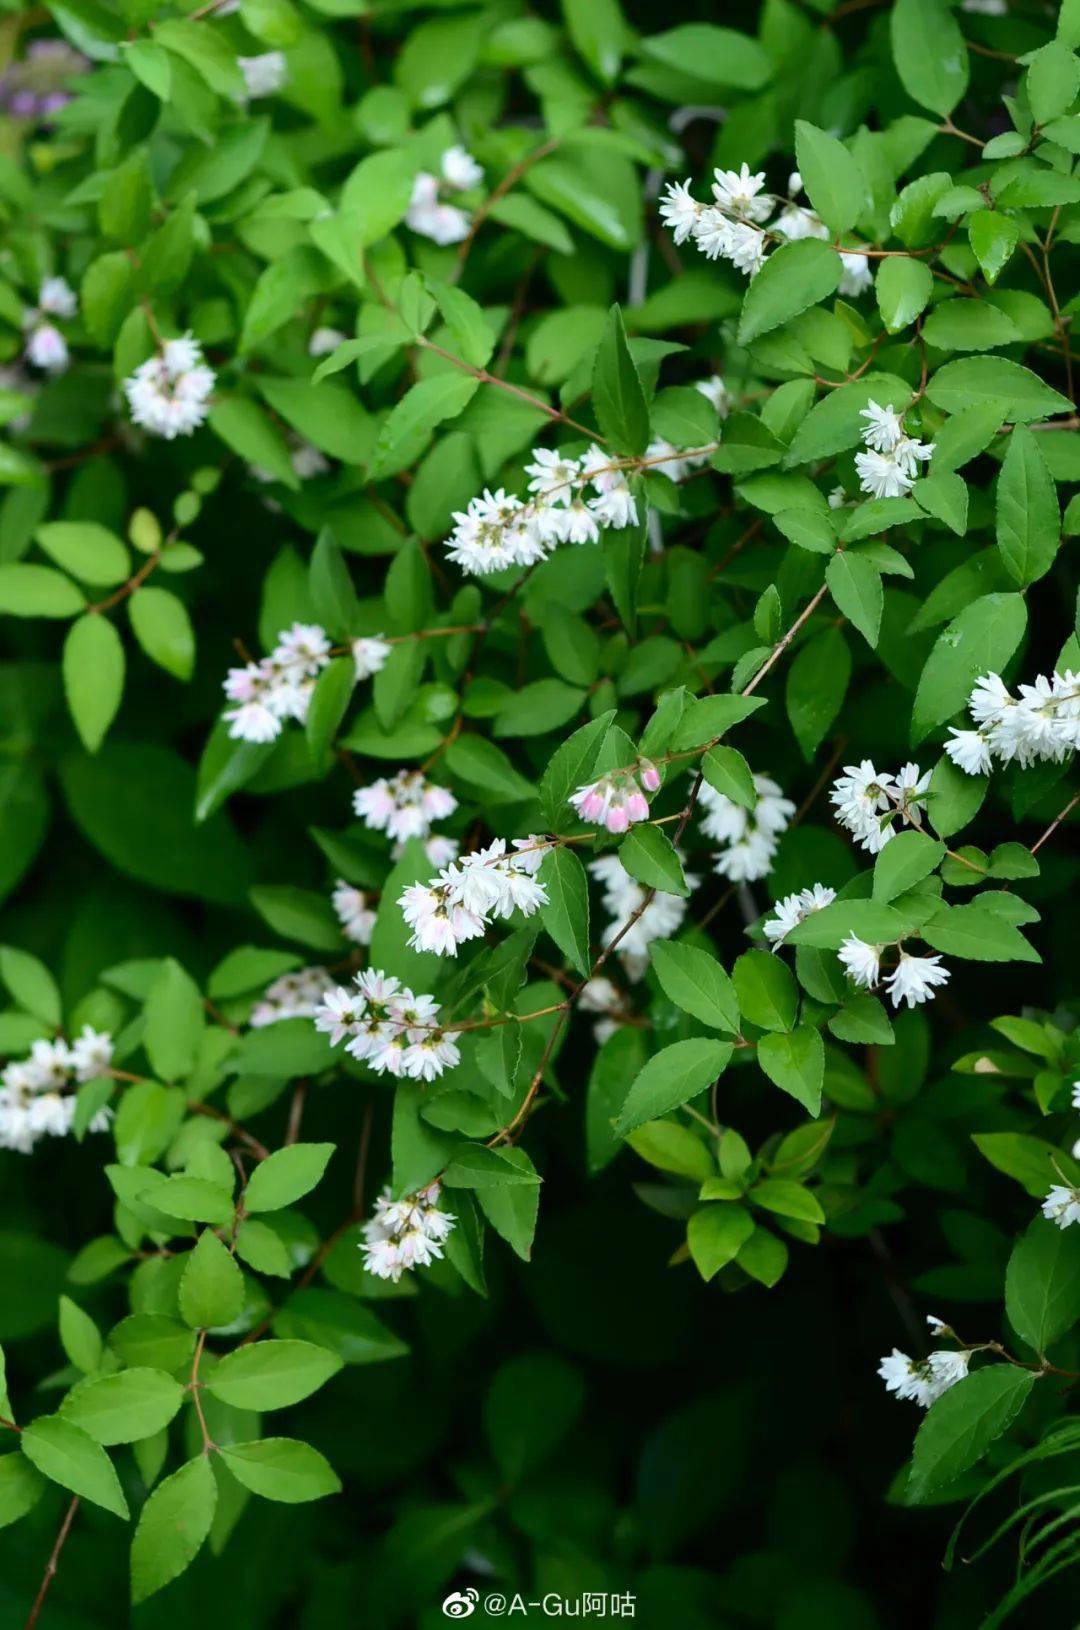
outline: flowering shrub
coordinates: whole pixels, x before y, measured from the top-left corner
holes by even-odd
[[[1025,0],[778,0],[720,19],[600,0],[402,8],[349,0],[10,0],[2,31],[0,669],[0,984],[0,1593],[4,1625],[430,1625],[514,1598],[614,1603],[652,1626],[992,1626],[1073,1611],[1080,1546],[1080,1048],[1073,906],[1080,663],[1072,541],[1080,530],[1080,442],[1071,341],[1080,228],[1080,6]]]

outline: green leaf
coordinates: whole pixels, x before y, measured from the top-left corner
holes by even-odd
[[[141,1512],[132,1542],[131,1561],[131,1591],[133,1603],[139,1604],[171,1582],[190,1566],[209,1534],[217,1504],[217,1484],[207,1456],[200,1453],[153,1489]]]
[[[449,372],[434,375],[413,385],[392,409],[380,431],[368,468],[369,479],[379,480],[396,473],[413,462],[427,444],[434,429],[440,424],[457,417],[476,393],[479,383],[476,378],[462,372]]]
[[[833,599],[839,609],[853,624],[873,648],[877,645],[884,602],[880,572],[863,556],[848,551],[837,552],[830,558],[826,570],[826,580]]]
[[[643,39],[640,48],[647,57],[694,79],[719,86],[749,91],[760,89],[774,75],[773,63],[760,44],[746,34],[711,23],[687,23]]]
[[[764,1029],[776,1031],[789,1031],[794,1027],[797,1002],[797,987],[785,964],[772,954],[752,949],[739,957],[734,966],[733,979],[740,1011],[744,1019]]]
[[[1023,638],[1027,622],[1026,604],[1019,594],[988,594],[974,601],[955,617],[938,638],[921,672],[913,708],[913,740],[917,741],[965,707],[976,680],[987,672],[1002,672]]]
[[[68,1358],[75,1367],[86,1373],[94,1372],[101,1363],[103,1344],[100,1333],[92,1318],[67,1296],[61,1296],[59,1304],[59,1331],[61,1343]],[[6,1412],[2,1378],[0,1378],[0,1412]]]
[[[914,886],[936,869],[945,854],[945,845],[920,832],[904,831],[895,834],[880,852],[874,865],[873,886],[873,899],[885,905]]]
[[[875,279],[875,290],[878,307],[882,320],[889,333],[898,333],[911,324],[927,306],[933,290],[933,275],[926,262],[901,256],[881,260]]]
[[[0,946],[0,979],[19,1006],[50,1028],[58,1028],[61,1021],[61,1002],[59,990],[45,965],[29,953],[10,946]]]
[[[590,921],[587,877],[582,863],[569,847],[559,846],[550,851],[544,858],[538,878],[547,889],[548,901],[541,908],[539,915],[545,929],[569,961],[581,973],[587,977],[590,966]]]
[[[1019,364],[1004,358],[981,356],[961,359],[948,363],[932,374],[927,389],[927,396],[934,405],[949,413],[958,413],[973,407],[997,408],[1000,422],[1025,423],[1071,409],[1068,399],[1046,385],[1036,374]],[[975,220],[986,218],[980,214]]]
[[[565,821],[567,800],[574,791],[591,780],[615,716],[614,710],[609,710],[580,728],[556,748],[549,761],[540,782],[540,792],[546,818],[552,828],[557,830],[561,819]]]
[[[113,587],[125,581],[130,571],[130,555],[124,544],[111,532],[96,523],[81,521],[77,522],[50,522],[39,527],[35,535],[43,550],[68,574],[94,586]]]
[[[755,1184],[749,1194],[750,1202],[777,1215],[819,1224],[825,1223],[825,1215],[817,1198],[801,1184],[785,1179],[766,1178]]]
[[[320,759],[331,747],[349,707],[356,685],[356,669],[354,659],[349,655],[332,659],[318,677],[309,703],[305,731],[313,757]]]
[[[838,254],[819,240],[807,239],[783,244],[770,255],[750,283],[744,298],[738,333],[739,345],[748,345],[834,293],[840,281],[843,267]]]
[[[1018,342],[1022,337],[1020,331],[1008,315],[986,301],[967,298],[950,300],[937,305],[924,321],[922,332],[927,343],[944,350],[980,351]]]
[[[685,709],[673,734],[671,745],[674,750],[693,748],[713,742],[765,705],[765,698],[727,694],[720,694],[696,699]]]
[[[184,968],[171,957],[164,960],[146,1000],[143,1042],[155,1073],[170,1082],[186,1076],[194,1069],[204,1027],[204,1016],[201,993]]]
[[[1044,125],[1070,109],[1080,90],[1080,64],[1073,50],[1060,40],[1053,40],[1042,46],[1032,55],[1027,67],[1026,84],[1032,115],[1038,125]]]
[[[110,1446],[144,1439],[163,1429],[175,1416],[184,1400],[184,1390],[175,1379],[161,1370],[152,1368],[131,1368],[112,1374],[87,1378],[74,1387],[63,1400],[60,1413],[65,1420],[82,1429],[99,1444]]]
[[[179,1303],[181,1315],[192,1329],[215,1328],[229,1325],[240,1315],[244,1301],[243,1275],[226,1247],[210,1229],[205,1229],[200,1235],[195,1247],[187,1257],[179,1283]]]
[[[477,734],[461,735],[449,744],[445,757],[446,768],[451,775],[484,794],[489,803],[526,802],[535,796],[535,789],[515,768],[505,752],[493,742]]]
[[[714,1028],[734,1033],[738,1031],[739,1011],[734,985],[718,961],[706,951],[685,944],[656,940],[650,947],[652,964],[664,993],[680,1008]]]
[[[756,805],[758,796],[750,767],[743,755],[732,747],[720,745],[710,749],[702,760],[701,766],[705,781],[716,790],[744,808],[753,809]]]
[[[341,1484],[326,1459],[309,1444],[286,1438],[269,1438],[251,1442],[222,1446],[221,1455],[232,1474],[243,1486],[264,1498],[289,1504],[305,1502],[340,1492]]]
[[[179,598],[169,591],[153,586],[137,589],[128,599],[128,612],[134,634],[141,648],[152,661],[176,678],[185,682],[191,678],[195,662],[195,635],[187,609]]]
[[[296,1143],[276,1151],[256,1167],[248,1183],[244,1198],[245,1209],[249,1212],[274,1211],[293,1204],[309,1192],[319,1183],[336,1146],[331,1143]]]
[[[628,32],[616,0],[562,0],[562,8],[570,38],[579,54],[604,85],[611,85],[617,80],[623,51],[628,39]]]
[[[311,1342],[286,1340],[268,1340],[241,1346],[223,1357],[210,1374],[206,1384],[212,1394],[233,1407],[261,1412],[288,1407],[310,1396],[342,1368],[342,1361],[339,1356]]]
[[[33,1465],[18,1452],[0,1454],[0,1528],[6,1527],[21,1519],[38,1502],[48,1485]]]
[[[66,618],[77,615],[86,605],[85,597],[75,583],[53,568],[19,562],[0,565],[0,612],[19,617],[43,617]]]
[[[1012,1132],[973,1134],[972,1140],[983,1156],[997,1169],[1018,1181],[1032,1197],[1041,1200],[1045,1198],[1050,1188],[1061,1181],[1059,1168],[1070,1182],[1080,1182],[1080,1166],[1066,1156],[1054,1145],[1030,1135]]]
[[[680,1106],[707,1089],[723,1072],[734,1051],[730,1043],[704,1038],[695,1038],[672,1044],[650,1058],[631,1085],[615,1127],[617,1135],[622,1136]]]
[[[125,655],[122,642],[113,624],[105,616],[89,613],[78,618],[69,629],[63,646],[62,669],[65,694],[72,719],[84,745],[91,754],[98,750],[120,706],[125,681]]]
[[[973,960],[995,962],[1013,961],[1038,962],[1042,959],[1016,926],[991,908],[985,901],[986,896],[966,905],[942,906],[921,931],[923,936],[935,950]]]
[[[271,885],[254,886],[249,892],[252,905],[275,932],[285,938],[321,951],[341,951],[342,939],[340,925],[330,902],[323,895],[287,884]]]
[[[797,653],[789,669],[785,692],[785,705],[795,736],[805,759],[811,760],[840,712],[848,686],[852,663],[848,645],[839,629],[828,628],[808,641]]]
[[[267,471],[276,479],[292,490],[298,490],[300,484],[295,474],[284,439],[268,415],[251,398],[218,394],[208,420],[211,428],[229,448],[248,464]]]
[[[988,284],[993,285],[1003,271],[1019,241],[1020,233],[1019,223],[1014,217],[991,210],[985,209],[973,214],[968,224],[968,235],[970,246]]]
[[[1013,1327],[1024,1342],[1040,1355],[1067,1333],[1080,1317],[1080,1234],[1069,1228],[1061,1229],[1042,1217],[1036,1217],[1014,1247],[1007,1268],[1005,1288],[1006,1313]]]
[[[907,1490],[909,1499],[919,1502],[953,1481],[981,1459],[989,1445],[1009,1427],[1022,1408],[1035,1382],[1034,1373],[1000,1362],[978,1370],[954,1385],[931,1406],[916,1436]]]
[[[920,105],[943,117],[950,114],[964,95],[968,85],[969,67],[966,45],[953,13],[942,0],[897,0],[890,17],[892,52],[897,72],[906,92]]]
[[[645,822],[633,826],[618,848],[619,857],[626,871],[639,882],[646,886],[666,893],[686,897],[690,892],[686,883],[681,862],[673,845],[662,829]]]
[[[839,236],[852,230],[867,205],[867,186],[857,163],[843,143],[819,128],[801,119],[795,121],[795,143],[796,165],[813,208],[834,236]]]
[[[477,1204],[494,1230],[509,1243],[517,1256],[526,1262],[530,1260],[538,1216],[540,1194],[538,1182],[531,1181],[519,1184],[507,1183],[485,1186],[474,1190]],[[532,1173],[531,1162],[523,1150],[508,1146],[500,1151],[503,1157],[526,1173]]]
[[[611,308],[607,326],[596,353],[592,384],[593,405],[602,432],[617,453],[632,456],[642,456],[649,441],[649,413],[640,379],[628,347],[621,309],[616,305]]]
[[[799,1102],[815,1117],[820,1113],[824,1073],[824,1046],[819,1031],[809,1025],[801,1025],[789,1033],[774,1033],[763,1036],[758,1044],[758,1061],[768,1078]]]
[[[1061,523],[1056,488],[1038,444],[1038,438],[1025,426],[1017,425],[1011,434],[996,488],[996,524],[998,549],[1010,576],[1024,588],[1045,575],[1054,561],[1060,543]]]
[[[710,1281],[719,1270],[735,1259],[742,1247],[754,1232],[755,1225],[749,1213],[740,1206],[728,1204],[707,1204],[692,1215],[687,1227],[687,1241],[691,1257],[704,1281]]]
[[[448,1187],[474,1189],[505,1186],[538,1185],[539,1178],[531,1163],[509,1158],[509,1151],[477,1145],[466,1145],[457,1151],[446,1167],[442,1180]]]
[[[42,1475],[72,1493],[126,1520],[130,1513],[114,1467],[104,1449],[82,1429],[58,1415],[37,1418],[19,1436],[20,1451]]]

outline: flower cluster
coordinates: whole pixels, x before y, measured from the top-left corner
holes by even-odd
[[[159,352],[141,364],[123,385],[134,423],[168,440],[193,433],[206,419],[216,376],[204,363],[200,344],[189,334],[164,342]]]
[[[819,882],[810,887],[784,897],[775,904],[774,914],[763,923],[763,933],[772,944],[773,951],[778,950],[789,933],[810,915],[833,903],[836,897],[834,890]]]
[[[921,823],[920,811],[930,784],[931,772],[923,773],[917,763],[909,762],[894,776],[877,770],[871,760],[865,758],[860,764],[845,766],[843,774],[835,780],[829,794],[839,822],[854,835],[859,846],[876,855],[895,834],[895,822],[899,820],[916,827]]]
[[[789,177],[789,197],[785,201],[765,190],[765,173],[752,174],[745,162],[738,171],[714,169],[711,203],[702,203],[690,192],[690,181],[669,185],[660,206],[660,217],[672,231],[677,246],[690,238],[709,260],[725,259],[750,278],[754,276],[766,259],[770,241],[791,241],[811,237],[829,241],[829,230],[812,209],[795,201],[802,191],[802,180],[797,171]],[[839,251],[842,269],[838,292],[849,297],[863,293],[873,281],[865,253],[853,248]]]
[[[698,802],[705,811],[700,823],[705,835],[724,845],[715,858],[714,871],[732,882],[750,882],[766,876],[771,869],[781,834],[786,830],[795,811],[795,804],[783,796],[780,786],[770,777],[755,772],[753,779],[757,799],[752,811],[738,804],[703,780],[698,795]]]
[[[576,1004],[580,1011],[598,1016],[593,1026],[593,1037],[600,1046],[627,1021],[630,1016],[624,995],[608,976],[600,974],[586,981],[581,987]]]
[[[513,852],[507,852],[505,840],[497,838],[489,847],[466,854],[458,863],[449,865],[427,883],[408,885],[398,901],[411,932],[410,947],[449,956],[457,955],[458,944],[482,935],[491,918],[508,918],[516,909],[529,917],[548,901],[547,891],[536,875],[551,844],[549,839],[534,836],[513,840]]]
[[[339,878],[336,882],[331,897],[331,901],[345,937],[354,943],[363,946],[370,944],[377,915],[371,904],[369,894]]]
[[[527,470],[530,498],[523,500],[501,488],[473,498],[465,510],[454,513],[455,526],[447,542],[448,557],[468,572],[483,575],[514,566],[531,566],[546,558],[561,542],[576,545],[596,542],[602,530],[637,525],[638,509],[626,473],[639,465],[651,467],[675,481],[683,480],[693,467],[706,462],[712,449],[688,452],[665,441],[653,441],[641,461],[617,459],[593,443],[579,459],[541,447],[533,448]],[[713,400],[722,381],[715,379],[706,382],[708,399]]]
[[[971,1357],[970,1352],[945,1349],[934,1351],[925,1359],[917,1361],[894,1347],[892,1353],[882,1359],[877,1372],[885,1383],[886,1389],[901,1400],[912,1400],[927,1409],[949,1389],[967,1376]],[[938,1319],[930,1318],[928,1322],[936,1333],[946,1329]]]
[[[618,942],[617,951],[629,977],[635,980],[642,977],[649,963],[649,945],[653,940],[672,938],[681,926],[687,910],[687,899],[658,890]],[[601,884],[603,905],[611,920],[610,929],[617,932],[640,910],[650,891],[627,872],[617,854],[607,854],[589,863],[588,871]],[[685,881],[691,890],[698,885],[698,877],[684,871]]]
[[[0,78],[0,111],[12,118],[40,124],[52,123],[55,115],[71,101],[71,94],[65,87],[69,78],[85,73],[92,65],[89,59],[62,39],[39,39],[29,42],[25,59],[9,67]]]
[[[647,759],[639,759],[633,767],[606,773],[593,782],[580,786],[568,800],[583,822],[604,827],[612,834],[624,834],[631,825],[649,819],[649,806],[644,792],[656,792],[661,784],[661,776],[655,765]]]
[[[885,988],[896,1009],[906,1002],[909,1008],[933,999],[934,988],[946,985],[951,975],[938,955],[915,956],[898,947],[898,960],[895,967],[885,975]],[[868,989],[875,988],[881,979],[881,959],[886,946],[866,943],[854,934],[848,934],[837,955],[855,985]]]
[[[77,1098],[71,1088],[107,1073],[113,1056],[113,1037],[87,1025],[73,1042],[41,1039],[33,1043],[28,1057],[8,1064],[0,1074],[0,1148],[28,1154],[43,1136],[65,1136],[72,1128]],[[96,1113],[88,1125],[91,1131],[106,1130],[112,1113],[105,1107]]]
[[[1019,695],[1015,698],[997,673],[987,673],[978,680],[969,699],[968,708],[976,728],[968,730],[951,729],[952,739],[944,747],[950,759],[963,771],[971,775],[989,772],[995,757],[1002,763],[1017,762],[1023,769],[1038,761],[1062,762],[1080,746],[1080,674],[1067,670],[1037,677],[1033,685],[1019,685]]]
[[[380,777],[370,785],[356,789],[353,799],[355,813],[370,829],[384,831],[396,842],[403,843],[413,837],[428,838],[433,822],[448,817],[457,807],[457,800],[449,790],[427,779],[421,771],[402,768],[390,777]]]
[[[376,1201],[374,1215],[363,1225],[364,1241],[361,1245],[366,1267],[376,1277],[398,1282],[404,1271],[429,1264],[443,1255],[442,1246],[454,1226],[455,1216],[439,1209],[440,1185],[436,1179],[419,1191],[393,1201],[387,1188]]]
[[[856,455],[855,464],[861,491],[877,499],[906,496],[914,486],[919,465],[929,461],[934,451],[934,444],[921,442],[906,435],[902,416],[887,405],[883,407],[871,399],[860,416],[868,422],[862,434],[866,450]]]
[[[330,1035],[331,1046],[345,1040],[345,1050],[354,1058],[366,1064],[374,1073],[432,1081],[460,1061],[456,1033],[444,1031],[436,1022],[441,1006],[429,995],[416,995],[397,979],[377,970],[367,970],[355,976],[353,988],[335,986],[326,992],[314,1015],[316,1030]]]
[[[415,177],[409,206],[405,217],[406,225],[416,232],[443,246],[461,242],[468,236],[471,226],[471,216],[467,212],[443,199],[445,193],[461,193],[476,187],[483,181],[484,171],[462,145],[455,145],[444,151],[441,157],[439,176],[422,170]]]
[[[251,57],[238,57],[238,65],[244,78],[246,94],[249,99],[263,98],[277,94],[286,84],[288,77],[288,67],[285,55],[282,51],[272,51]]]
[[[334,982],[323,966],[313,965],[281,976],[270,984],[252,1011],[248,1022],[252,1028],[262,1028],[280,1021],[295,1018],[313,1018],[323,997],[334,987]]]
[[[257,743],[272,742],[280,733],[287,718],[304,723],[317,676],[330,660],[331,646],[325,630],[314,624],[294,623],[280,638],[271,654],[259,662],[249,662],[242,667],[229,670],[223,683],[227,698],[233,705],[223,713],[232,738]]]
[[[77,296],[63,277],[55,276],[44,279],[40,288],[37,306],[24,313],[23,326],[25,337],[25,361],[44,372],[54,374],[63,372],[68,365],[69,353],[67,342],[62,332],[50,318],[71,319],[76,315],[78,304]]]

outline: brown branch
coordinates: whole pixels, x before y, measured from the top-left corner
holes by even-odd
[[[80,1497],[74,1496],[69,1504],[47,1563],[37,1594],[26,1621],[25,1630],[34,1630],[52,1581],[56,1574],[60,1555],[69,1533],[80,1503]]]

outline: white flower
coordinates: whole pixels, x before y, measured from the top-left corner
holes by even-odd
[[[754,810],[748,810],[704,782],[699,789],[698,802],[703,811],[701,826],[706,835],[725,845],[715,859],[714,870],[733,882],[754,881],[767,875],[772,867],[780,835],[787,827],[795,811],[795,803],[784,797],[778,784],[766,775],[755,773],[753,778],[757,799]]]
[[[313,331],[308,342],[308,352],[311,357],[322,357],[330,354],[348,338],[344,333],[328,326],[320,326]]]
[[[895,1347],[890,1354],[882,1359],[877,1372],[885,1383],[886,1390],[895,1394],[899,1400],[912,1400],[927,1408],[934,1399],[935,1394],[932,1377],[928,1361],[917,1361]]]
[[[351,649],[354,660],[357,680],[362,681],[371,677],[382,669],[390,654],[392,647],[379,635],[356,638],[352,643]]]
[[[62,276],[52,276],[44,279],[39,292],[38,307],[43,313],[60,318],[69,319],[75,316],[78,306],[77,296]]]
[[[112,1035],[96,1031],[89,1025],[84,1025],[80,1034],[72,1043],[70,1049],[70,1061],[78,1082],[85,1082],[105,1074],[111,1063],[114,1047]]]
[[[813,210],[795,204],[789,204],[770,226],[772,230],[790,241],[798,241],[809,238],[827,240],[829,236],[828,230]]]
[[[739,221],[730,223],[726,256],[738,269],[751,278],[759,270],[766,257],[765,236],[759,228]]]
[[[427,172],[419,172],[415,178],[410,202],[405,218],[406,225],[416,232],[443,246],[463,241],[468,236],[472,220],[466,212],[454,206],[439,201],[439,179]]]
[[[898,815],[910,824],[917,825],[919,817],[919,807],[925,799],[931,781],[931,772],[922,773],[917,763],[909,762],[903,766],[895,778],[893,791],[898,807]]]
[[[829,492],[827,500],[829,508],[835,510],[845,506],[847,502],[847,496],[845,490],[842,485],[838,485]]]
[[[896,783],[892,776],[878,772],[870,759],[865,759],[858,765],[845,765],[843,775],[835,780],[829,795],[840,823],[853,833],[861,846],[872,853],[877,853],[893,835],[891,826],[882,826],[880,815],[893,807],[890,795],[895,791]]]
[[[886,977],[885,986],[896,1008],[906,1001],[910,1008],[932,999],[934,988],[945,985],[950,977],[949,970],[941,966],[941,956],[916,957],[901,950],[898,966]]]
[[[843,268],[837,291],[840,296],[858,296],[873,284],[873,276],[868,257],[864,254],[840,250],[840,257]]]
[[[425,840],[424,847],[427,861],[437,871],[449,865],[458,855],[459,845],[456,839],[440,834],[434,834]]]
[[[712,190],[717,205],[747,220],[761,222],[768,218],[772,210],[773,201],[770,195],[762,193],[766,179],[763,172],[752,174],[744,161],[739,171],[715,169]]]
[[[597,975],[582,985],[578,998],[578,1005],[582,1011],[594,1013],[607,1013],[620,1007],[620,993],[612,981],[604,975]]]
[[[578,545],[597,541],[600,529],[596,518],[586,501],[579,496],[575,496],[566,508],[557,512],[556,518],[558,534],[562,541]]]
[[[262,664],[248,663],[242,668],[229,670],[224,683],[227,698],[236,706],[225,710],[224,719],[229,725],[230,738],[257,743],[272,742],[282,732],[281,716],[272,703],[275,691],[275,679]]]
[[[950,727],[951,740],[945,744],[945,751],[950,760],[961,770],[970,775],[985,774],[990,770],[992,761],[988,740],[979,730],[960,730]]]
[[[244,79],[247,96],[251,98],[260,98],[276,94],[282,89],[288,79],[288,69],[285,54],[279,50],[250,57],[238,57],[237,62]]]
[[[123,384],[134,423],[170,441],[180,435],[189,435],[205,421],[216,375],[203,364],[199,346],[189,335],[166,343],[161,353],[141,364]]]
[[[732,397],[722,376],[714,374],[707,379],[696,382],[694,388],[712,404],[721,419],[726,418],[731,409]]]
[[[347,1037],[346,1051],[375,1072],[432,1081],[461,1060],[455,1036],[438,1026],[439,1004],[429,995],[416,995],[379,970],[368,970],[355,977],[353,991],[338,987],[325,997],[315,1015],[316,1029],[329,1034],[333,1046]]]
[[[1053,1185],[1042,1204],[1042,1210],[1044,1217],[1062,1229],[1080,1221],[1080,1188],[1058,1185]]]
[[[918,472],[917,467],[919,463],[929,462],[935,449],[935,443],[924,443],[905,435],[894,448],[894,455],[899,465],[910,478],[914,479]]]
[[[369,904],[369,898],[363,891],[348,884],[343,879],[338,879],[331,896],[332,904],[346,938],[355,943],[362,945],[370,944],[376,918],[376,914]]]
[[[881,946],[867,944],[854,934],[849,934],[839,947],[838,956],[849,976],[856,984],[866,988],[874,988],[880,977]]]
[[[666,476],[672,481],[677,483],[684,479],[690,470],[690,463],[683,458],[682,452],[666,439],[657,438],[647,446],[645,457],[646,463],[655,468],[656,473]]]
[[[1073,1082],[1072,1099],[1072,1106],[1080,1110],[1080,1081]]]
[[[935,1398],[965,1378],[968,1374],[971,1354],[967,1352],[948,1349],[941,1349],[930,1354],[928,1360],[932,1383],[935,1387]]]
[[[409,946],[441,955],[456,955],[459,943],[482,936],[485,928],[484,917],[468,907],[461,898],[460,877],[456,867],[450,866],[431,883],[409,885],[398,900],[406,922],[412,928]]]
[[[727,216],[718,208],[707,206],[702,208],[696,218],[692,229],[695,242],[699,250],[711,260],[728,257],[732,224]]]
[[[327,990],[313,1015],[317,1032],[329,1034],[331,1045],[338,1045],[343,1039],[357,1034],[366,1006],[362,996],[356,991],[337,986]]]
[[[649,964],[649,946],[654,939],[671,939],[682,925],[687,909],[685,898],[658,891],[626,933],[619,940],[618,955],[630,979],[639,979]],[[626,871],[617,854],[607,854],[588,864],[589,873],[602,885],[604,906],[611,919],[611,933],[621,930],[647,899],[647,890]],[[687,886],[691,889],[697,886],[698,878],[684,870]]]
[[[530,477],[527,489],[555,504],[568,505],[574,496],[574,484],[581,479],[581,468],[578,461],[568,458],[556,451],[537,446],[532,452],[533,462],[525,467],[525,474]]]
[[[977,680],[969,699],[968,707],[974,722],[979,725],[992,725],[998,723],[1004,713],[1015,706],[1015,701],[999,674],[987,673]]]
[[[428,781],[420,771],[403,769],[389,778],[380,778],[369,786],[357,789],[353,799],[355,813],[373,830],[385,830],[392,839],[403,842],[412,837],[427,838],[433,821],[447,817],[457,808],[457,800],[448,790]]]
[[[439,163],[444,181],[455,190],[464,191],[477,186],[483,181],[484,173],[483,169],[461,144],[457,144],[445,150]]]
[[[682,184],[668,184],[667,191],[659,206],[659,213],[663,222],[672,230],[675,244],[680,246],[694,231],[702,206],[694,199],[689,190],[689,178]]]
[[[812,887],[789,895],[781,899],[774,907],[774,915],[763,923],[763,933],[773,944],[774,950],[779,948],[786,936],[808,916],[835,901],[835,890],[816,882]]]
[[[54,325],[47,323],[36,323],[28,332],[24,355],[29,363],[45,372],[57,374],[65,370],[69,361],[68,346],[62,334]]]
[[[893,454],[884,454],[873,450],[855,455],[855,464],[862,491],[877,499],[907,496],[914,483],[913,478]]]
[[[893,451],[904,435],[902,417],[889,405],[882,406],[869,398],[866,408],[860,411],[860,416],[868,421],[867,427],[862,433],[866,446],[883,454]]]

